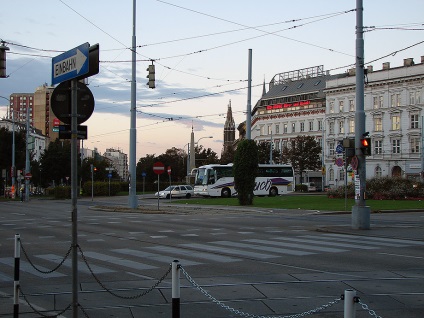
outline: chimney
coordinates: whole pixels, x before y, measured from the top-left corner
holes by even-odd
[[[404,59],[404,66],[413,66],[414,64],[413,58],[406,58],[408,59]]]
[[[367,66],[368,73],[373,72],[373,67],[374,66],[371,65]]]
[[[352,68],[348,70],[348,75],[351,76],[355,76],[356,74],[356,69],[354,68]]]
[[[424,56],[421,56],[421,63],[424,63]]]
[[[390,69],[390,62],[384,62],[382,66],[383,71],[384,70],[386,70]]]

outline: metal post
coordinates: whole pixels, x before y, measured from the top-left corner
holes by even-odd
[[[356,313],[355,303],[356,291],[351,289],[346,289],[344,295],[344,318],[354,318]]]
[[[363,28],[363,0],[357,0],[356,3],[356,55],[356,101],[355,124],[355,153],[358,159],[359,190],[360,188],[359,197],[354,199],[356,203],[352,210],[352,229],[370,229],[370,207],[366,205],[365,200],[366,178],[366,161],[361,149],[361,139],[365,131],[364,93],[364,51]]]
[[[246,139],[250,140],[251,138],[251,92],[252,72],[252,49],[249,49],[248,54],[248,92],[247,101],[246,122]]]
[[[13,200],[15,198],[16,188],[16,176],[15,157],[15,123],[14,116],[15,110],[13,110],[12,115],[12,190],[13,188],[12,196]]]
[[[77,85],[78,81],[74,79],[71,82],[71,190],[72,212],[72,296],[72,308],[73,318],[78,318],[78,237],[77,224],[78,220],[77,213],[77,195],[78,197],[77,188],[78,184],[77,183],[77,134]]]
[[[91,201],[93,201],[94,193],[94,165],[92,164],[90,165],[91,169]]]
[[[29,202],[29,179],[26,175],[31,172],[30,171],[30,159],[29,146],[30,130],[29,105],[27,105],[26,112],[26,117],[27,115],[26,122],[26,154],[25,173],[24,172],[25,180],[25,202]]]
[[[172,200],[172,194],[171,183],[172,185],[171,180],[171,173],[169,173],[169,183],[170,187],[169,185],[170,189],[170,203]]]
[[[21,249],[20,235],[16,233],[15,238],[15,243],[14,264],[14,306],[13,311],[14,315],[13,316],[14,318],[18,318],[19,316],[19,293],[20,279],[19,275],[20,271],[20,247]]]
[[[179,261],[175,259],[172,263],[172,318],[179,318],[180,316],[180,276]]]
[[[131,108],[130,113],[131,117],[130,128],[130,145],[129,168],[130,179],[129,194],[129,207],[133,209],[137,209],[136,184],[136,119],[136,0],[133,0],[133,21],[132,50],[132,69],[131,92]]]
[[[273,162],[273,158],[272,153],[273,149],[271,148],[273,148],[272,133],[272,127],[271,125],[271,129],[270,144],[270,162],[268,163],[272,164]]]
[[[159,193],[160,189],[159,180],[159,175],[158,173],[157,186],[158,200],[157,202],[158,206],[158,212],[159,210]]]
[[[424,116],[422,116],[421,133],[421,137],[422,137],[420,150],[421,152],[421,161],[422,159],[421,166],[421,181],[424,182]]]

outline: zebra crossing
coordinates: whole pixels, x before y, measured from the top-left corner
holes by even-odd
[[[144,246],[137,248],[128,248],[110,249],[103,252],[86,250],[83,254],[90,264],[90,270],[80,261],[79,272],[88,274],[92,271],[96,274],[106,274],[123,271],[137,275],[146,270],[156,270],[170,264],[174,259],[178,259],[185,267],[221,263],[229,263],[240,262],[246,259],[270,260],[285,256],[301,257],[329,253],[346,253],[356,250],[370,250],[374,251],[384,248],[401,248],[413,246],[424,246],[424,242],[405,239],[386,238],[345,234],[322,233],[291,236],[277,236],[266,239],[246,238],[236,241],[216,240],[203,243],[198,242],[182,243],[172,247],[164,245]],[[49,270],[47,264],[51,264],[51,269],[61,261],[63,256],[51,254],[40,254],[32,256],[32,260],[36,265],[38,260],[43,261],[43,266],[35,266],[44,271]],[[14,263],[13,257],[0,257],[0,281],[12,281],[11,270],[5,270],[6,267],[13,267]],[[21,271],[42,278],[46,276],[35,270],[25,259],[21,259]],[[69,275],[69,271],[65,274],[65,270],[60,269],[47,276],[52,278],[59,278]],[[69,269],[72,265],[70,260],[63,261],[63,266]]]

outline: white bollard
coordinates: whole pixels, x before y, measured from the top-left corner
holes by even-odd
[[[355,303],[356,291],[351,289],[346,289],[344,295],[344,318],[355,318],[356,310]]]
[[[180,276],[179,261],[175,259],[172,263],[172,318],[180,318]]]
[[[15,237],[15,241],[14,262],[14,307],[13,312],[14,312],[13,316],[14,318],[18,318],[19,316],[19,287],[20,281],[19,283],[20,261],[20,235],[16,233]]]

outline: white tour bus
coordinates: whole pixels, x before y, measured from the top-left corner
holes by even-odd
[[[216,164],[200,166],[196,172],[194,190],[195,195],[215,197],[228,197],[236,195],[234,187],[233,164],[224,165]],[[254,195],[265,196],[265,195],[274,196],[289,193],[295,191],[295,184],[294,171],[291,165],[259,164],[255,184]]]

